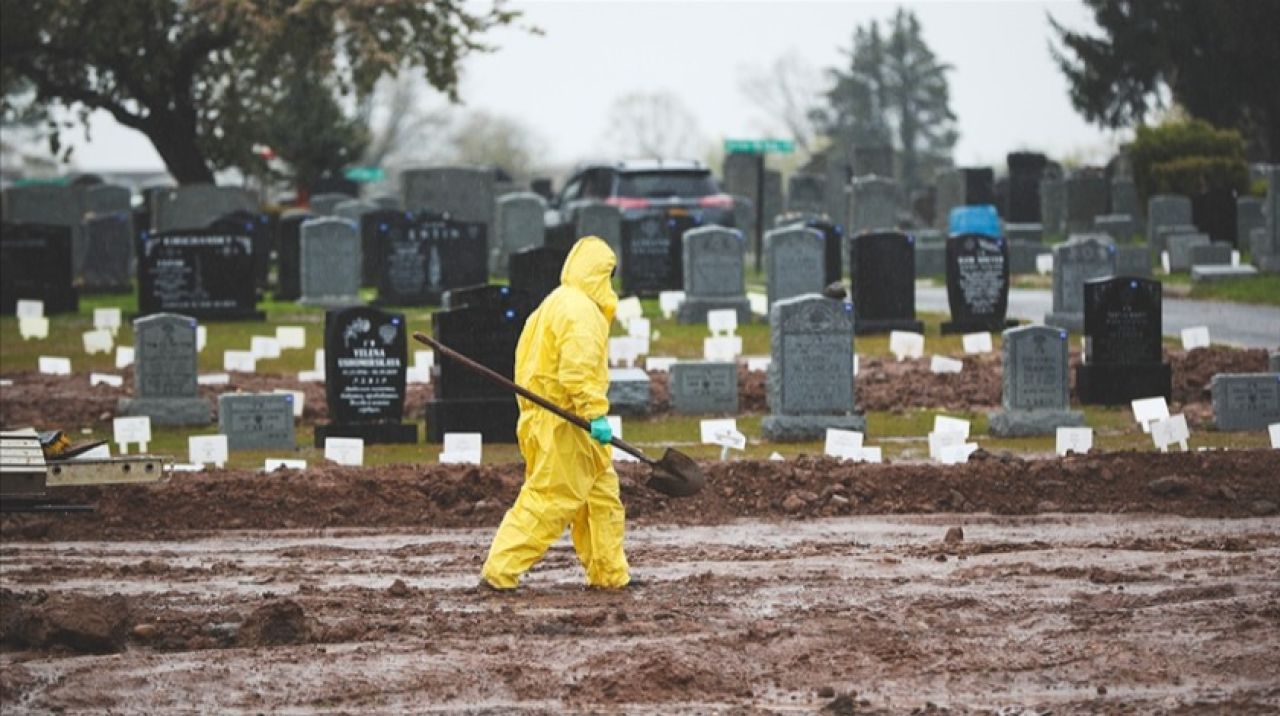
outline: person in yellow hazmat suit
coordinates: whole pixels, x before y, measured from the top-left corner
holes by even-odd
[[[610,285],[617,259],[605,240],[590,236],[579,239],[568,255],[561,272],[561,283],[528,318],[516,347],[515,382],[591,422],[591,434],[523,398],[518,398],[520,413],[517,428],[518,445],[526,463],[524,486],[496,532],[482,571],[482,585],[501,590],[515,589],[521,575],[531,568],[570,524],[574,548],[585,570],[588,586],[620,589],[631,582],[623,547],[625,512],[619,496],[619,479],[613,468],[610,441],[613,435],[605,416],[608,411],[608,333],[619,300]]]

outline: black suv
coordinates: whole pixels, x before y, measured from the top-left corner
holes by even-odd
[[[574,173],[552,204],[546,222],[549,232],[564,225],[570,232],[575,223],[578,209],[588,201],[601,201],[616,206],[622,211],[624,220],[659,210],[671,218],[683,219],[694,225],[712,224],[733,227],[733,198],[723,192],[708,168],[697,162],[655,160],[586,165]]]

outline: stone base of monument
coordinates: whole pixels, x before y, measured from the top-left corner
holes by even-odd
[[[1192,266],[1191,271],[1191,281],[1197,283],[1212,282],[1254,276],[1259,272],[1256,267],[1249,265],[1232,266],[1228,265],[1205,265],[1201,266]]]
[[[839,416],[820,416],[767,415],[762,422],[762,433],[765,439],[772,442],[805,442],[824,439],[827,428],[865,432],[866,428],[865,416],[857,414]]]
[[[435,400],[428,401],[425,406],[426,436],[427,443],[441,443],[445,433],[481,433],[485,443],[516,443],[516,425],[519,415],[519,410],[514,397],[508,398],[490,398]]]
[[[647,372],[638,368],[622,368],[609,370],[610,382],[607,395],[611,414],[623,416],[644,416],[649,414],[652,393],[651,378]]]
[[[947,321],[942,323],[940,328],[941,334],[957,334],[981,332],[1001,332],[1006,329],[1018,326],[1019,322],[1014,319],[993,320]]]
[[[211,402],[202,398],[123,398],[118,401],[117,412],[118,417],[135,416],[147,416],[151,418],[151,424],[158,426],[197,426],[208,425],[213,422],[213,412]]]
[[[347,307],[365,305],[366,302],[358,296],[353,295],[349,296],[304,296],[296,300],[299,305],[318,307],[328,309],[342,308]]]
[[[862,335],[888,333],[892,331],[903,331],[923,334],[924,330],[923,322],[915,319],[867,319],[855,316],[855,334]]]
[[[1076,391],[1079,402],[1083,404],[1106,405],[1128,405],[1133,399],[1162,396],[1169,400],[1171,396],[1171,367],[1169,363],[1131,364],[1084,364],[1076,366]]]
[[[1001,437],[1019,437],[1049,435],[1055,435],[1057,427],[1085,427],[1084,413],[1077,411],[1036,410],[995,411],[989,414],[989,434]]]
[[[323,448],[327,438],[358,438],[363,440],[366,445],[375,444],[413,444],[418,442],[418,426],[413,423],[379,423],[377,424],[353,424],[349,425],[331,424],[315,426],[314,441],[315,448]]]
[[[1050,326],[1064,329],[1071,332],[1082,332],[1084,320],[1083,312],[1079,313],[1059,313],[1049,312],[1044,319],[1044,324]]]
[[[751,322],[752,315],[749,300],[743,296],[739,298],[716,298],[686,297],[679,307],[677,314],[678,324],[705,324],[707,320],[707,313],[712,310],[729,309],[736,309],[739,326]]]

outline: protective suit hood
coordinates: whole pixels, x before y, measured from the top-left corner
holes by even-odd
[[[600,309],[608,322],[612,322],[616,311],[618,298],[611,286],[612,273],[617,263],[616,257],[607,243],[597,236],[586,236],[577,241],[566,258],[561,275],[561,283],[578,289],[588,296]]]

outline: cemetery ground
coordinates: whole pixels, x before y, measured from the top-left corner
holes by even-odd
[[[86,515],[6,515],[0,523],[0,701],[6,713],[312,712],[383,713],[433,709],[482,713],[907,712],[935,707],[961,712],[1275,712],[1280,698],[1273,666],[1280,651],[1280,452],[1268,449],[1264,432],[1215,432],[1206,384],[1213,373],[1265,370],[1266,353],[1217,347],[1187,352],[1165,341],[1174,372],[1173,411],[1188,414],[1192,448],[1232,448],[1160,455],[1125,408],[1083,407],[1097,453],[1056,459],[1051,438],[996,439],[986,434],[986,413],[1000,406],[999,334],[992,355],[966,357],[962,374],[930,374],[928,355],[963,356],[960,336],[939,336],[940,315],[926,314],[926,358],[896,363],[883,336],[858,337],[858,397],[868,417],[867,443],[882,446],[888,465],[862,465],[821,458],[822,443],[767,444],[759,438],[764,408],[763,375],[740,372],[739,428],[751,442],[721,463],[719,447],[697,445],[698,418],[661,410],[664,381],[656,381],[656,416],[624,419],[626,438],[651,451],[672,443],[705,462],[709,486],[696,498],[670,500],[640,487],[641,469],[621,464],[630,561],[641,586],[619,593],[582,590],[580,569],[567,540],[556,545],[515,595],[491,595],[473,588],[488,540],[521,482],[515,446],[485,445],[482,466],[439,465],[436,445],[367,446],[364,468],[332,466],[311,446],[312,427],[324,417],[323,383],[299,384],[295,373],[311,368],[324,320],[321,310],[263,302],[267,323],[210,323],[199,372],[222,372],[222,350],[248,348],[252,335],[273,335],[276,325],[305,325],[309,343],[203,394],[240,387],[305,389],[308,407],[298,425],[298,451],[234,451],[226,469],[173,475],[158,484],[75,488],[58,496],[98,506]],[[135,310],[128,296],[90,297],[76,316],[53,316],[48,340],[22,342],[14,318],[0,318],[0,376],[15,382],[0,389],[0,423],[67,429],[78,439],[109,439],[116,399],[129,393],[131,370],[116,371],[112,354],[85,355],[80,342],[96,306]],[[924,438],[937,414],[971,419],[981,451],[963,466],[930,464]],[[655,355],[700,356],[706,328],[667,322],[647,300]],[[206,428],[155,428],[150,452],[186,460],[187,436],[217,431]],[[767,324],[740,325],[746,355],[768,354]],[[71,356],[72,377],[35,374],[37,355]],[[265,457],[305,458],[308,471],[258,472]],[[126,375],[124,388],[87,387],[90,370]],[[417,419],[431,386],[411,385],[405,419]],[[429,327],[429,310],[406,309],[411,331]],[[115,343],[133,344],[127,319]]]

